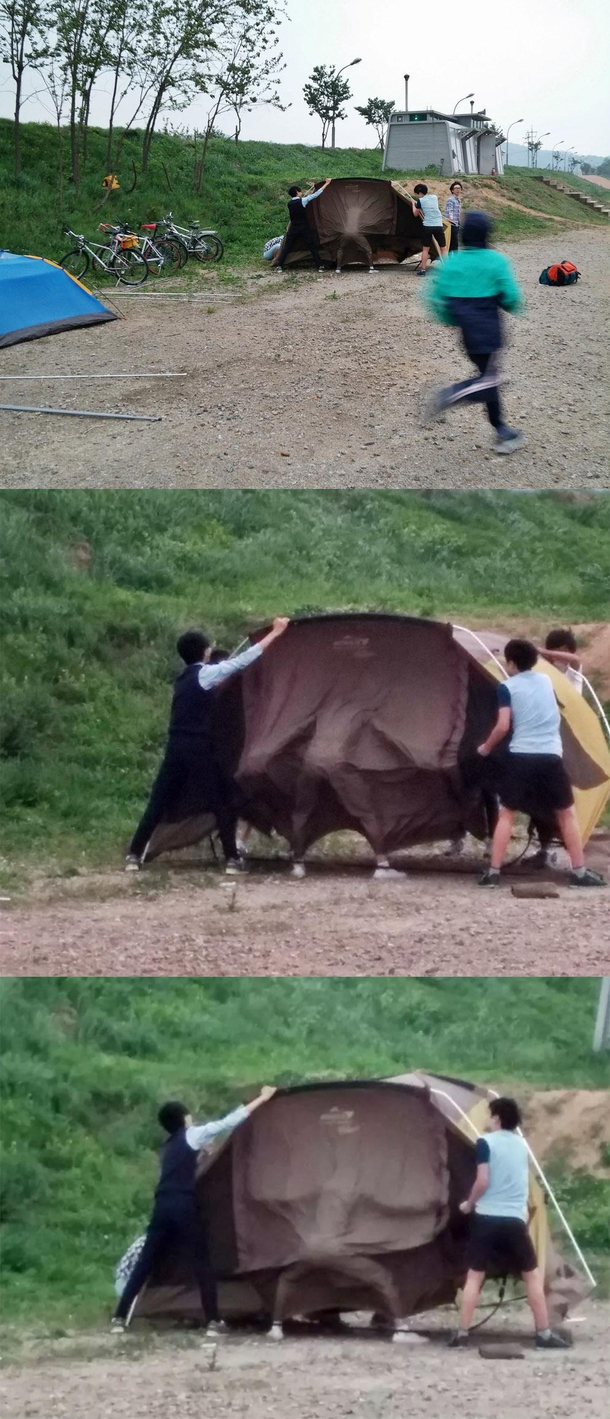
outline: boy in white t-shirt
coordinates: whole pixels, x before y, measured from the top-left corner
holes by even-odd
[[[569,854],[572,868],[571,881],[574,886],[598,887],[606,885],[604,879],[597,873],[585,867],[582,838],[575,810],[572,788],[563,763],[560,711],[550,677],[535,670],[538,654],[536,647],[528,640],[514,639],[507,643],[504,653],[508,678],[498,686],[498,714],[495,726],[477,752],[485,758],[510,734],[509,751],[501,768],[500,811],[492,842],[491,865],[480,880],[482,887],[497,887],[500,883],[500,872],[512,833],[516,811],[524,812],[534,819],[552,820]]]

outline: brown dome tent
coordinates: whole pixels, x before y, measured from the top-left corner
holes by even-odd
[[[198,1185],[199,1203],[207,1223],[213,1266],[220,1280],[220,1309],[227,1318],[281,1320],[322,1311],[380,1311],[395,1320],[453,1301],[464,1278],[467,1225],[458,1208],[471,1187],[475,1172],[474,1144],[485,1123],[488,1092],[467,1082],[416,1072],[391,1079],[309,1085],[280,1091],[266,1106],[251,1116],[202,1165]],[[575,1269],[558,1257],[551,1243],[544,1196],[532,1170],[530,1195],[531,1233],[553,1309],[563,1311],[588,1289]],[[183,1259],[178,1254],[160,1265],[137,1301],[136,1316],[199,1316],[200,1302]]]
[[[278,831],[299,858],[315,842],[332,831],[356,830],[378,854],[449,838],[467,829],[482,839],[488,828],[486,806],[491,760],[482,761],[475,751],[495,721],[497,680],[504,673],[479,637],[456,631],[448,624],[407,616],[359,613],[317,616],[295,621],[263,657],[216,692],[216,741],[224,771],[236,783],[241,815],[263,832]],[[561,674],[546,665],[561,703],[567,769],[575,786],[584,835],[591,832],[610,793],[610,756],[595,714]],[[174,803],[170,819],[158,826],[149,844],[148,857],[198,841],[213,828],[213,818],[197,812],[197,783],[191,784],[188,797]]]
[[[322,260],[335,265],[342,244],[342,265],[369,263],[369,254],[360,239],[365,238],[372,252],[374,264],[395,264],[420,253],[422,249],[422,221],[414,216],[410,202],[399,184],[385,179],[363,178],[334,178],[322,194],[305,208],[308,223],[316,232]],[[311,254],[305,244],[297,242],[286,259],[286,266],[312,263]],[[281,247],[274,258],[274,264],[281,260]],[[433,245],[431,256],[434,260],[437,254]]]

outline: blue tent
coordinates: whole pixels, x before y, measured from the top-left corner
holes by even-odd
[[[0,347],[70,329],[109,321],[117,318],[78,281],[62,268],[43,258],[16,255],[5,250],[0,250]]]

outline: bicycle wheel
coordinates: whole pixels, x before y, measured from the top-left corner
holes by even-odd
[[[163,261],[155,263],[158,270],[157,274],[175,274],[185,263],[188,258],[188,253],[183,244],[173,237],[162,237],[155,242],[155,246],[161,255]],[[149,254],[147,258],[149,266],[154,265]]]
[[[89,267],[89,256],[82,248],[76,248],[67,253],[60,261],[60,266],[77,279],[81,280],[86,273]]]
[[[142,284],[147,278],[149,274],[149,266],[142,253],[132,248],[117,252],[112,265],[113,271],[119,281],[129,286],[136,286]]]
[[[200,262],[208,262],[221,260],[224,250],[223,242],[217,237],[208,236],[204,237],[201,236],[197,238],[196,243],[192,249],[193,254]]]

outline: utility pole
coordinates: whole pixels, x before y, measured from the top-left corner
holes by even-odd
[[[602,978],[593,1041],[593,1048],[595,1052],[610,1048],[610,977]]]

